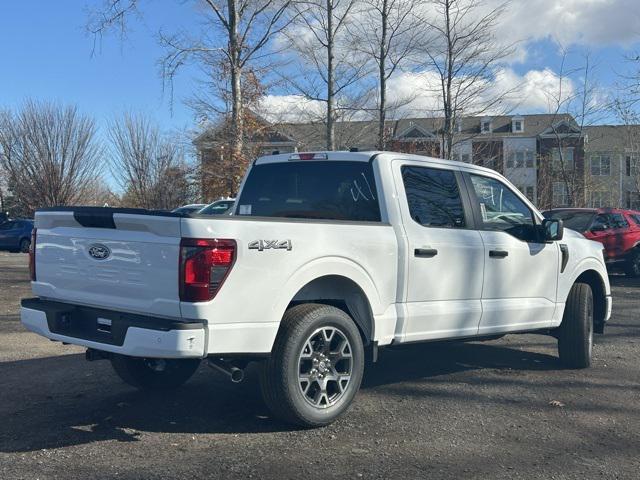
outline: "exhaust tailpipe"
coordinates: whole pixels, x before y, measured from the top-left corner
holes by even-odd
[[[243,381],[244,377],[244,370],[232,365],[225,361],[221,359],[208,359],[207,363],[210,367],[223,373],[227,375],[233,383],[239,383]]]

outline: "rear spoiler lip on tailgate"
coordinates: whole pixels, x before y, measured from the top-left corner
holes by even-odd
[[[75,220],[81,225],[88,228],[106,228],[115,229],[114,214],[144,215],[151,216],[161,216],[182,218],[188,215],[159,210],[150,210],[139,208],[96,207],[84,207],[62,206],[60,207],[52,207],[37,209],[36,214],[40,212],[72,212]]]
[[[114,219],[114,215],[129,215],[159,217],[183,218],[188,215],[159,210],[150,210],[138,208],[97,207],[62,206],[60,207],[52,207],[36,209],[36,218],[39,213],[62,214],[72,214],[75,221],[80,225],[86,228],[116,229],[117,225]]]

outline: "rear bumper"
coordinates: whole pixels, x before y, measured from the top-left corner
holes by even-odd
[[[26,328],[49,339],[109,352],[138,357],[157,358],[201,358],[207,355],[205,350],[207,333],[206,324],[201,320],[190,321],[151,317],[44,300],[37,298],[21,300],[21,321]]]

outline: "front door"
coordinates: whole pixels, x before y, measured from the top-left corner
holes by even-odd
[[[466,176],[478,225],[484,244],[485,265],[482,298],[482,315],[478,334],[487,334],[550,327],[554,317],[560,261],[560,251],[557,242],[546,243],[540,240],[540,234],[534,214],[524,200],[499,179],[489,176],[470,174]]]
[[[411,341],[476,335],[481,313],[481,298],[484,261],[484,249],[480,233],[473,229],[473,219],[466,191],[460,188],[461,177],[459,173],[439,166],[428,167],[422,162],[415,164],[404,161],[396,161],[393,168],[399,195],[400,208],[408,249],[404,311],[404,331],[402,337],[403,341]]]

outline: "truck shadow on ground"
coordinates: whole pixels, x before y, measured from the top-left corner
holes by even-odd
[[[55,448],[107,440],[127,442],[140,440],[146,434],[155,432],[204,434],[290,431],[294,428],[272,419],[262,401],[257,380],[259,365],[248,367],[245,383],[233,384],[225,377],[203,366],[185,386],[174,392],[151,393],[138,391],[124,385],[115,375],[106,361],[86,363],[80,354],[0,363],[0,376],[4,393],[0,402],[0,452],[21,452]],[[383,394],[387,385],[414,391],[416,386],[423,389],[419,395],[429,395],[429,384],[437,379],[438,388],[451,381],[445,376],[470,370],[491,369],[505,372],[561,369],[556,357],[488,343],[414,345],[383,352],[378,363],[368,366],[363,384],[364,391],[374,388]]]

